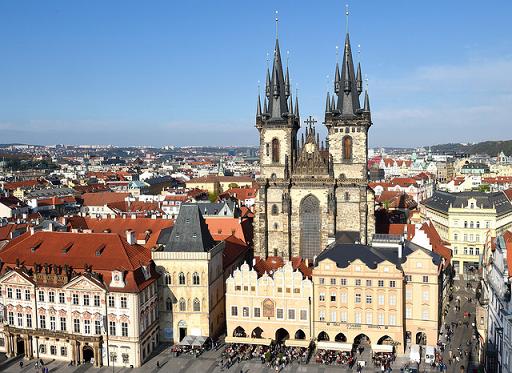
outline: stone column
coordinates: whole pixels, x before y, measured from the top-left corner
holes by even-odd
[[[6,349],[6,355],[7,357],[11,357],[12,355],[11,337],[10,333],[5,333]]]
[[[18,352],[17,336],[13,335],[12,338],[13,349],[14,353],[13,356],[17,356]]]
[[[33,350],[33,340],[31,336],[27,335],[27,349],[26,356],[28,356],[28,359],[33,359],[34,355]]]
[[[76,342],[75,340],[71,340],[70,343],[71,355],[71,359],[75,364],[77,363],[76,356]]]

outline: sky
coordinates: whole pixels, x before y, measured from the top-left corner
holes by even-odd
[[[368,78],[373,124],[369,136],[369,146],[418,146],[441,143],[512,139],[512,1],[439,0],[423,1],[399,0],[354,0],[346,2],[335,0],[264,0],[252,1],[228,0],[212,1],[50,0],[46,1],[2,0],[0,4],[0,143],[152,145],[258,145],[258,133],[254,125],[259,80],[265,82],[267,53],[272,53],[275,41],[275,10],[279,18],[279,39],[284,61],[287,53],[293,92],[297,89],[302,120],[311,115],[322,123],[327,89],[332,92],[332,81],[336,60],[336,45],[343,45],[346,27],[345,4],[350,4],[349,29],[355,61],[361,61],[363,73]]]

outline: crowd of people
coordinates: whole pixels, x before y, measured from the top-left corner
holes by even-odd
[[[338,351],[330,350],[318,349],[315,358],[315,360],[317,363],[329,365],[344,365],[352,368],[355,362],[355,358],[352,351]]]
[[[262,364],[266,364],[270,368],[279,371],[292,362],[296,362],[299,364],[307,364],[309,356],[309,349],[302,347],[288,347],[280,343],[267,346],[244,344],[233,344],[227,345],[221,356],[219,363],[221,370],[228,369],[234,364],[246,360],[256,359],[260,360]]]
[[[391,369],[391,365],[395,360],[396,356],[394,353],[388,352],[384,353],[382,352],[378,352],[373,354],[372,359],[373,365],[376,367],[380,367],[381,371],[387,371]]]

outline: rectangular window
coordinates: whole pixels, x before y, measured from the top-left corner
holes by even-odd
[[[46,354],[46,346],[45,344],[41,344],[40,346],[39,344],[39,349],[40,353],[45,354]]]
[[[378,287],[384,287],[384,280],[378,280]]]
[[[49,293],[49,302],[54,303],[55,303],[55,292],[51,291]]]
[[[396,286],[396,282],[395,280],[391,280],[389,283],[389,285],[391,288],[395,288]]]
[[[56,320],[55,316],[50,316],[50,330],[55,331],[56,329]]]
[[[99,307],[100,305],[100,296],[98,295],[94,295],[94,305],[95,307]]]
[[[253,311],[254,315],[252,316],[256,317],[260,317],[260,309],[259,307],[255,307]]]
[[[300,318],[302,321],[307,320],[307,314],[308,314],[307,310],[301,310],[300,313]]]
[[[394,314],[390,314],[389,317],[389,325],[394,326],[396,325],[396,315]]]
[[[88,296],[87,294],[83,296],[83,305],[85,306],[89,306],[90,304],[90,299],[89,294]]]
[[[74,319],[73,322],[74,328],[74,332],[76,333],[80,333],[80,320],[78,319]]]
[[[22,296],[22,294],[21,289],[16,289],[16,299],[21,300]]]
[[[108,300],[108,306],[113,308],[114,306],[115,308],[115,297],[113,295],[109,295]]]
[[[381,294],[379,294],[378,297],[378,305],[384,305],[385,299],[385,295]]]
[[[336,285],[336,278],[331,278],[330,281],[331,285]]]
[[[25,290],[25,299],[26,301],[30,301],[31,299],[30,295],[30,291],[29,290]]]
[[[40,290],[38,294],[39,296],[39,300],[40,302],[44,302],[45,301],[44,292],[45,291]]]
[[[426,309],[423,309],[422,314],[422,320],[428,320],[429,318],[429,312],[428,308],[424,308]]]
[[[356,287],[357,286],[361,286],[361,279],[356,279],[355,282]]]
[[[291,320],[295,320],[295,309],[288,309],[288,319]]]
[[[60,330],[63,331],[67,331],[67,322],[66,317],[60,317]]]
[[[320,310],[319,313],[319,319],[320,321],[324,321],[325,319],[325,312],[324,310]]]
[[[84,320],[84,334],[89,334],[91,333],[91,329],[90,320]]]
[[[109,321],[109,332],[111,336],[115,336],[116,334],[116,323],[113,321]]]
[[[367,287],[371,287],[372,285],[372,280],[366,280],[366,285]]]
[[[129,355],[128,353],[124,353],[123,352],[122,357],[123,364],[128,364],[129,362]]]
[[[279,319],[283,319],[284,317],[284,313],[283,309],[279,308],[277,308],[276,313],[276,318]]]
[[[331,317],[330,321],[332,322],[336,322],[337,316],[336,311],[331,311]]]
[[[242,310],[242,315],[243,317],[247,317],[251,316],[249,314],[249,307],[243,307]]]
[[[39,315],[39,328],[44,329],[46,329],[46,320],[45,315]]]
[[[32,315],[30,314],[26,314],[26,324],[27,328],[32,328]]]
[[[14,325],[14,314],[13,312],[9,312],[8,315],[8,321],[9,325],[15,326]]]
[[[355,296],[355,303],[361,303],[361,295],[360,293],[356,293]]]
[[[293,291],[294,294],[300,294],[300,288],[294,288]]]
[[[347,302],[347,293],[341,293],[340,297],[341,303],[346,304]]]
[[[126,322],[122,322],[121,326],[122,328],[122,335],[123,337],[127,337],[128,335],[128,323]]]
[[[72,297],[72,304],[74,305],[78,305],[79,303],[79,301],[78,294],[73,294]]]
[[[371,304],[372,302],[372,296],[370,295],[366,295],[366,304]]]
[[[406,274],[405,279],[407,282],[411,282],[412,280],[412,276],[411,275],[407,275]]]
[[[366,324],[371,325],[373,324],[373,314],[371,312],[367,312],[366,315]]]
[[[7,288],[7,297],[11,299],[13,298],[13,289],[11,288]]]
[[[355,323],[357,324],[361,324],[362,320],[361,316],[361,312],[357,311],[356,313],[355,311]]]
[[[127,298],[126,296],[122,296],[120,299],[121,304],[121,308],[125,308],[123,309],[127,308]]]
[[[424,274],[423,279],[423,283],[428,283],[429,281],[429,276],[425,276]]]
[[[340,283],[342,286],[346,286],[347,284],[347,280],[346,278],[342,278],[340,281]]]
[[[475,255],[480,255],[480,249],[479,248],[475,248]]]
[[[67,356],[67,347],[63,346],[61,348],[60,354],[61,352],[61,356]]]
[[[238,316],[238,310],[237,306],[232,306],[231,309],[231,316]]]
[[[325,279],[323,278],[319,278],[319,283],[320,285],[324,285],[325,281]]]
[[[347,322],[347,311],[341,311],[340,316],[340,321],[343,322]]]
[[[378,325],[384,325],[384,313],[378,313]]]
[[[18,313],[17,316],[18,327],[23,327],[23,315],[22,313]]]
[[[95,333],[96,335],[100,335],[101,333],[101,322],[99,320],[95,320]]]
[[[397,300],[397,299],[396,295],[392,294],[389,297],[389,302],[390,306],[396,306]]]
[[[325,293],[320,293],[319,296],[319,301],[325,301]]]
[[[332,292],[330,297],[330,301],[333,302],[337,301],[336,300],[336,293],[334,292]]]
[[[406,318],[412,318],[412,309],[408,307],[406,309]]]
[[[429,301],[429,292],[430,291],[426,290],[422,292],[422,300],[425,301]]]
[[[60,292],[59,295],[59,302],[60,304],[64,304],[65,302],[65,294],[62,292]]]
[[[51,345],[50,348],[50,354],[52,355],[56,355],[57,353],[57,347],[55,345]]]

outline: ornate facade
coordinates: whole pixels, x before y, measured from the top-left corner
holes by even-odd
[[[342,67],[336,66],[334,90],[335,94],[327,96],[325,123],[328,133],[325,143],[320,141],[311,118],[306,121],[306,128],[299,141],[300,118],[298,100],[293,103],[288,67],[284,75],[278,40],[276,42],[272,72],[267,71],[265,95],[262,107],[260,96],[257,105],[256,126],[260,136],[260,175],[258,179],[258,195],[255,212],[255,234],[254,245],[255,255],[263,257],[272,256],[313,258],[332,242],[356,242],[369,243],[374,232],[374,195],[368,185],[367,157],[368,153],[367,134],[372,123],[367,91],[361,108],[359,97],[362,92],[362,78],[360,65],[355,73],[349,38],[347,33]]]

